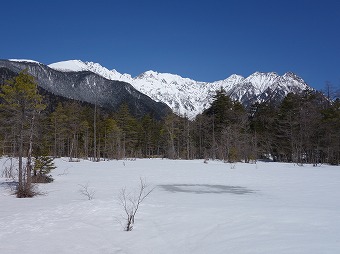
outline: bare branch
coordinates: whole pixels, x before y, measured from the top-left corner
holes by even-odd
[[[91,200],[93,199],[95,194],[95,190],[89,188],[89,183],[87,183],[84,185],[79,184],[80,187],[79,192],[83,195],[89,199],[87,200]]]
[[[149,189],[148,188],[148,184],[147,186],[146,181],[141,178],[140,179],[140,184],[138,194],[134,195],[131,194],[126,192],[126,188],[122,188],[120,192],[118,197],[118,201],[120,205],[123,209],[125,213],[123,217],[125,221],[124,230],[126,231],[130,231],[133,229],[133,225],[135,222],[135,217],[140,205],[144,200],[154,189],[155,188]]]

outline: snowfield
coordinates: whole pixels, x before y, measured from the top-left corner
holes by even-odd
[[[46,194],[30,199],[18,199],[11,195],[8,179],[0,178],[0,254],[34,254],[38,253],[51,254],[75,253],[84,254],[153,254],[180,254],[184,253],[205,254],[244,254],[251,253],[266,254],[295,253],[300,254],[325,253],[340,254],[340,168],[333,166],[314,167],[307,165],[301,167],[291,164],[268,163],[246,164],[238,163],[233,166],[217,161],[210,161],[206,164],[201,160],[186,161],[180,160],[143,159],[132,161],[104,161],[96,163],[88,161],[70,162],[65,159],[58,159],[54,162],[58,168],[51,172],[56,181],[49,184],[39,184],[38,189]],[[133,231],[125,232],[120,224],[123,209],[118,203],[117,199],[122,188],[132,191],[138,189],[141,176],[154,190],[144,201],[137,213]],[[80,193],[81,185],[87,185],[95,192],[94,199],[90,200]],[[6,159],[0,159],[1,167]]]

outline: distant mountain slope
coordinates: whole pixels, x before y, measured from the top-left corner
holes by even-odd
[[[0,60],[0,67],[4,73],[6,71],[17,73],[25,69],[36,78],[39,86],[49,92],[68,98],[86,102],[93,104],[97,103],[99,106],[116,110],[124,103],[127,103],[135,115],[140,116],[148,113],[158,118],[164,117],[171,109],[161,102],[156,102],[144,94],[138,91],[128,83],[115,80],[110,80],[92,71],[82,70],[80,66],[76,71],[59,71],[37,62],[29,60],[18,60]]]
[[[145,72],[134,78],[127,74],[122,74],[114,70],[109,70],[97,63],[89,62],[83,62],[79,60],[69,60],[48,65],[53,69],[65,72],[75,72],[89,71],[111,80],[119,80],[129,83],[139,91],[149,96],[156,101],[164,102],[176,113],[193,118],[204,110],[210,106],[214,92],[222,87],[232,99],[240,101],[243,105],[248,106],[255,102],[259,102],[269,100],[280,100],[290,92],[296,93],[310,88],[302,79],[293,73],[289,72],[281,76],[273,72],[267,73],[256,72],[248,77],[245,78],[239,75],[234,74],[223,80],[212,82],[201,82],[168,73],[159,73],[152,71]]]

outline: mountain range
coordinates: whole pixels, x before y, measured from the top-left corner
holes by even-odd
[[[0,67],[5,67],[17,72],[20,69],[28,68],[29,72],[38,79],[39,85],[48,90],[56,94],[81,100],[92,103],[94,103],[94,97],[103,106],[111,105],[115,107],[124,100],[130,100],[127,95],[120,98],[122,91],[132,97],[136,105],[138,98],[143,99],[150,98],[159,103],[154,105],[149,100],[146,104],[150,110],[160,107],[161,111],[156,114],[163,115],[167,108],[165,104],[177,114],[181,115],[185,115],[192,119],[197,115],[210,106],[216,91],[223,88],[233,100],[238,100],[246,107],[256,102],[261,102],[270,100],[279,101],[283,99],[289,92],[297,93],[310,88],[303,79],[291,72],[287,72],[281,76],[274,72],[264,73],[260,72],[256,72],[247,77],[234,74],[223,80],[212,82],[202,82],[168,73],[160,73],[153,71],[147,71],[135,77],[128,74],[122,74],[115,70],[110,70],[97,63],[74,60],[64,61],[51,64],[47,66],[43,64],[30,60],[0,60]]]
[[[98,106],[112,110],[118,110],[122,104],[127,103],[132,114],[136,116],[141,116],[149,114],[159,119],[168,114],[171,110],[167,105],[161,102],[156,102],[146,95],[136,90],[131,84],[115,80],[110,80],[90,71],[64,72],[53,69],[43,64],[29,60],[0,60],[0,81],[11,77],[11,73],[16,74],[25,69],[30,74],[35,77],[39,87],[45,91],[54,95],[60,96],[71,99],[98,105]]]
[[[234,74],[223,80],[212,82],[204,82],[182,77],[178,75],[166,73],[160,73],[153,71],[147,71],[135,77],[128,74],[122,74],[115,70],[110,70],[97,63],[89,62],[84,62],[77,60],[69,60],[48,65],[54,69],[65,72],[91,71],[111,80],[119,80],[129,83],[139,91],[147,95],[156,101],[160,101],[166,103],[175,113],[193,118],[205,109],[209,107],[213,99],[216,90],[224,89],[230,97],[234,100],[240,101],[244,106],[248,106],[256,102],[261,102],[269,100],[280,100],[286,96],[289,92],[297,93],[303,90],[310,88],[303,80],[292,72],[288,72],[281,76],[273,72],[266,73],[256,72],[248,77],[244,77],[239,75]]]

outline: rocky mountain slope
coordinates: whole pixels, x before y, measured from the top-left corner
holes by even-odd
[[[135,77],[128,74],[122,74],[114,70],[109,70],[97,63],[89,62],[83,62],[79,60],[69,60],[48,65],[51,68],[65,73],[80,72],[86,71],[95,73],[107,79],[123,81],[129,83],[137,90],[151,97],[153,100],[166,103],[175,113],[193,118],[200,113],[210,105],[216,90],[223,88],[232,99],[240,101],[243,105],[248,106],[256,102],[260,102],[270,100],[280,100],[290,92],[296,93],[310,88],[302,79],[293,73],[289,72],[281,76],[274,72],[266,73],[256,72],[248,77],[244,77],[234,74],[223,80],[212,82],[202,82],[182,77],[178,75],[166,73],[160,73],[153,71],[147,71]]]
[[[79,69],[76,71],[68,72],[56,70],[45,65],[31,60],[0,60],[0,68],[4,73],[7,71],[17,73],[27,68],[29,74],[35,77],[40,87],[47,91],[60,96],[99,105],[99,106],[115,110],[119,108],[122,103],[127,103],[132,111],[134,115],[140,116],[148,113],[157,118],[163,117],[171,110],[168,106],[161,102],[156,102],[146,95],[136,90],[131,84],[120,81],[107,79],[100,75],[92,71]]]

